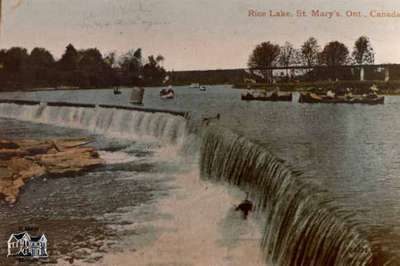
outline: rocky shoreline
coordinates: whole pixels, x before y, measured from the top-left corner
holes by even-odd
[[[72,176],[101,165],[104,163],[97,152],[95,148],[85,146],[92,141],[86,137],[79,139],[36,140],[0,140],[0,200],[4,200],[11,205],[16,202],[21,189],[31,178],[40,177]]]

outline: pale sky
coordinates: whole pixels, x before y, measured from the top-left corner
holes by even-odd
[[[361,35],[369,36],[375,50],[377,63],[400,63],[400,0],[394,0],[227,0],[42,0],[23,0],[16,9],[17,0],[3,0],[3,22],[0,40],[0,47],[22,46],[31,49],[36,46],[44,47],[50,50],[56,58],[60,57],[69,42],[79,49],[96,47],[103,52],[116,51],[120,54],[130,49],[142,48],[145,55],[154,54],[162,54],[165,58],[164,66],[169,70],[213,69],[226,68],[240,68],[246,66],[249,54],[255,45],[263,41],[271,41],[282,45],[287,40],[298,47],[310,36],[314,36],[322,46],[332,40],[338,40],[343,42],[352,50],[355,39]],[[334,17],[330,19],[325,17],[253,17],[248,16],[249,9],[256,9],[261,11],[276,10],[291,11],[294,15],[297,9],[304,10],[309,14],[313,8],[323,11],[340,11],[343,17]],[[373,18],[368,15],[371,10],[399,11],[399,18]],[[344,15],[347,10],[360,11],[367,17],[349,18]]]

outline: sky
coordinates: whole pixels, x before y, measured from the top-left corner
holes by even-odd
[[[3,12],[0,39],[0,48],[8,48],[14,46],[21,46],[30,49],[34,47],[44,47],[50,50],[56,58],[60,57],[69,42],[79,49],[96,47],[104,53],[116,51],[119,55],[131,49],[142,48],[144,55],[161,54],[165,57],[164,67],[170,70],[193,70],[239,68],[246,67],[249,55],[254,47],[260,42],[269,41],[282,45],[287,40],[297,48],[310,36],[317,38],[321,47],[331,40],[339,40],[352,49],[355,40],[362,35],[368,35],[376,53],[376,63],[400,63],[400,16],[395,18],[378,18],[369,16],[370,11],[400,11],[400,1],[395,0],[230,0],[3,0]],[[260,11],[290,11],[293,17],[252,17],[248,15],[250,9]],[[339,11],[342,17],[311,17],[311,10],[330,11]],[[364,17],[348,17],[344,14],[349,10],[362,13]],[[310,16],[304,17],[294,16],[297,10],[303,10]]]

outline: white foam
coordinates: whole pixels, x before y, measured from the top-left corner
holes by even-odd
[[[87,129],[93,132],[120,138],[136,138],[142,141],[148,138],[159,140],[163,144],[160,149],[156,150],[150,160],[161,161],[179,166],[177,172],[183,169],[194,169],[177,175],[173,179],[169,179],[174,190],[166,197],[153,204],[159,214],[146,221],[134,223],[132,228],[155,228],[157,232],[161,232],[155,240],[141,246],[127,245],[123,251],[118,253],[106,253],[101,261],[95,265],[201,265],[214,266],[225,265],[238,266],[247,265],[251,266],[265,265],[259,245],[262,237],[260,225],[252,215],[247,220],[243,220],[240,213],[234,212],[233,206],[243,200],[243,193],[237,189],[200,180],[198,165],[188,166],[183,158],[179,156],[179,147],[183,145],[186,138],[186,123],[183,119],[164,114],[150,114],[139,112],[129,112],[121,110],[114,110],[61,107],[22,107],[11,104],[0,104],[0,116],[16,118],[21,120],[39,122],[71,127]],[[138,158],[125,152],[101,152],[101,156],[110,164],[129,162]],[[73,265],[94,265],[76,261]],[[71,265],[61,260],[58,265]],[[45,108],[41,113],[39,108]]]
[[[96,134],[102,134],[109,137],[121,138],[133,140],[138,140],[150,142],[154,141],[169,144],[178,144],[185,139],[186,129],[186,120],[182,117],[174,115],[162,113],[151,113],[138,111],[100,108],[64,107],[40,105],[35,106],[4,103],[0,103],[0,117],[12,118],[24,121],[49,124],[58,126],[88,130]]]
[[[233,190],[223,185],[217,185],[199,180],[198,170],[194,170],[177,176],[173,182],[177,188],[166,198],[160,201],[157,205],[159,212],[170,218],[160,218],[149,223],[132,225],[136,228],[144,226],[149,226],[160,229],[162,233],[157,239],[149,245],[134,251],[125,250],[121,253],[107,254],[98,265],[236,265],[265,265],[259,246],[261,237],[260,226],[253,217],[243,221],[240,213],[233,212],[233,205],[238,203],[241,198],[234,196],[240,192],[227,190]]]
[[[141,159],[131,154],[126,153],[121,151],[115,152],[99,151],[100,158],[101,158],[104,160],[106,164],[114,164],[129,163],[131,162],[140,160]]]

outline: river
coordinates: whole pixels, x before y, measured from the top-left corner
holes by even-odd
[[[207,155],[199,166],[197,139],[189,137],[183,128],[188,126],[180,119],[162,116],[157,118],[143,117],[153,122],[144,128],[140,121],[132,130],[125,130],[139,117],[123,113],[119,113],[102,110],[102,114],[82,114],[68,115],[67,109],[50,112],[35,121],[53,125],[38,126],[26,109],[24,114],[7,113],[6,107],[0,111],[2,117],[12,117],[25,120],[25,123],[2,118],[2,135],[18,137],[93,135],[102,155],[108,163],[105,167],[78,179],[55,179],[43,187],[34,180],[28,187],[15,208],[28,209],[31,193],[37,196],[37,204],[49,204],[47,194],[55,194],[51,208],[39,212],[38,217],[54,216],[83,218],[79,211],[89,212],[87,223],[99,223],[99,233],[95,234],[88,229],[87,235],[105,235],[101,247],[107,242],[112,251],[97,252],[94,261],[108,262],[129,257],[120,254],[137,254],[143,251],[144,256],[133,257],[145,263],[162,263],[151,261],[151,254],[160,253],[160,261],[170,260],[168,254],[188,254],[188,258],[177,257],[169,263],[196,265],[240,265],[244,261],[257,266],[261,255],[253,250],[265,232],[263,217],[259,214],[251,217],[248,224],[241,221],[232,210],[232,205],[240,201],[246,189],[239,190],[222,182],[215,184],[199,179],[199,172],[209,160]],[[221,150],[230,145],[226,139],[235,139],[237,134],[261,147],[278,158],[280,163],[301,174],[296,180],[316,187],[315,194],[323,193],[336,207],[346,211],[346,218],[339,217],[354,228],[360,238],[368,242],[375,258],[373,263],[377,265],[400,253],[400,171],[398,137],[400,133],[400,120],[396,117],[400,110],[400,97],[386,96],[384,105],[371,106],[363,105],[300,104],[296,102],[240,102],[240,90],[234,90],[227,86],[211,86],[204,92],[186,87],[175,87],[176,98],[168,101],[159,99],[159,88],[146,88],[144,107],[191,112],[190,128],[200,128],[202,117],[215,116],[218,112],[222,118],[215,125],[229,130],[223,137]],[[48,101],[63,101],[84,103],[129,105],[130,89],[126,88],[117,97],[109,90],[63,91],[49,91],[22,93],[2,93],[0,97]],[[275,242],[268,259],[277,264],[291,264],[282,258]],[[126,244],[119,244],[116,240],[122,235],[121,230],[131,232],[122,243],[128,243],[135,251],[126,250]],[[193,234],[203,241],[192,239],[184,246],[175,244]],[[211,164],[208,174],[221,173],[228,169],[227,165],[220,171]],[[164,227],[174,227],[179,233],[158,233]],[[17,210],[13,225],[26,212]],[[255,148],[247,146],[245,155],[259,158],[250,151]],[[257,258],[254,262],[244,260],[251,252]],[[145,229],[150,224],[153,230],[142,229],[136,219],[146,221],[141,223]],[[180,193],[182,197],[176,205],[172,197]],[[14,211],[3,206],[1,212],[8,214]],[[206,256],[194,251],[205,247]],[[65,258],[74,256],[72,252],[62,252]],[[228,240],[237,231],[241,233],[233,240]],[[197,231],[188,230],[194,226],[201,226]],[[291,226],[283,226],[279,230],[289,230]],[[72,123],[79,116],[82,123]],[[196,222],[186,216],[195,217],[200,220]],[[116,216],[115,209],[124,210]],[[35,192],[42,189],[41,198]],[[192,156],[180,154],[184,150]],[[86,208],[80,209],[81,204],[87,204]],[[164,123],[163,129],[158,128],[160,123]],[[316,233],[325,231],[313,228]],[[295,201],[302,202],[296,195]]]

